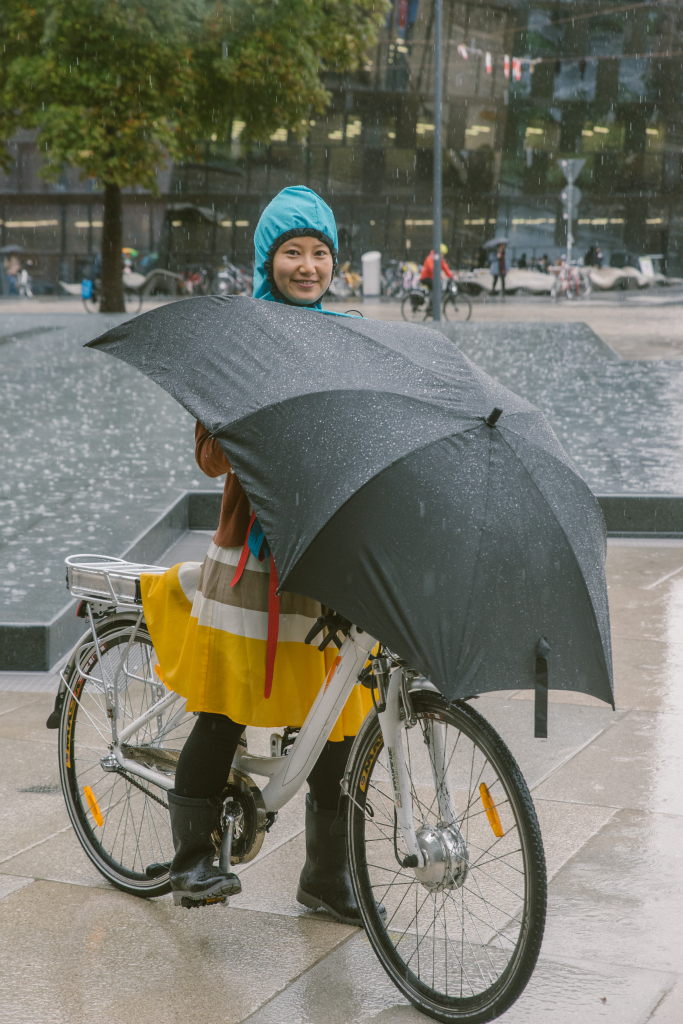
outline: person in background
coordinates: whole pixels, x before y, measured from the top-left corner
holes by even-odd
[[[493,278],[491,290],[490,294],[493,296],[496,292],[496,285],[500,277],[501,284],[501,294],[504,299],[505,295],[506,259],[506,247],[505,243],[500,243],[492,254],[490,264],[490,271]]]
[[[33,298],[31,273],[33,266],[33,262],[28,259],[21,267],[18,274],[17,285],[19,295],[28,298]]]
[[[435,252],[432,249],[428,254],[423,263],[420,273],[420,284],[431,290],[433,282]],[[445,258],[448,252],[448,248],[445,244],[441,244],[440,248],[441,258],[440,263],[442,272],[448,279],[453,279],[454,275]]]

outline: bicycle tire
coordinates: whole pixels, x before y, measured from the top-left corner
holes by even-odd
[[[473,709],[461,701],[449,705],[438,693],[422,690],[412,695],[415,726],[402,729],[416,828],[427,844],[431,835],[451,836],[451,848],[460,851],[451,863],[466,868],[460,880],[443,875],[444,862],[431,866],[432,875],[425,880],[424,869],[403,868],[389,767],[376,714],[368,716],[351,751],[348,768],[347,836],[352,882],[367,934],[384,970],[409,1001],[437,1021],[482,1024],[500,1015],[518,998],[532,974],[540,950],[545,920],[547,882],[541,834],[530,794],[514,758],[493,728]],[[440,792],[453,794],[455,828],[445,828],[437,804],[438,792],[429,756],[438,729],[443,739],[443,761],[451,784]],[[493,820],[482,804],[481,782],[494,802]],[[495,813],[499,816],[501,836],[494,835]],[[465,842],[465,855],[454,841]],[[386,917],[379,912],[378,904],[384,905]]]
[[[445,321],[452,321],[457,320],[462,321],[466,321],[470,320],[472,313],[472,304],[470,299],[465,295],[459,293],[456,295],[448,295],[443,302],[443,313]]]
[[[101,670],[90,631],[83,637],[65,673],[67,692],[61,713],[58,742],[60,780],[69,818],[82,848],[100,873],[112,884],[127,893],[144,897],[160,896],[169,892],[168,865],[174,853],[165,790],[122,771],[110,757],[112,748],[111,723],[105,704],[104,687],[112,684],[118,671],[121,694],[118,722],[119,730],[167,692],[156,674],[153,647],[145,625],[136,626],[138,617],[129,613],[111,613],[97,623],[96,629],[102,662]],[[130,737],[128,756],[173,775],[172,764],[194,720],[181,706],[176,705],[155,717],[136,738]],[[99,676],[99,683],[86,678],[85,673]]]
[[[421,290],[413,289],[406,294],[402,300],[401,305],[401,312],[403,319],[409,322],[420,323],[424,322],[430,314],[430,296]]]

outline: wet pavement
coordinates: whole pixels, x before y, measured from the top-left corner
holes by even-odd
[[[362,932],[304,910],[294,898],[304,851],[301,794],[282,813],[256,861],[239,869],[244,891],[227,909],[209,908],[191,913],[174,907],[169,897],[146,902],[114,890],[92,868],[72,834],[59,788],[56,735],[44,729],[56,683],[51,673],[0,674],[0,733],[4,754],[0,799],[0,1024],[127,1024],[131,1021],[273,1024],[374,1024],[428,1020],[405,1002],[380,967]],[[568,693],[551,696],[548,740],[533,740],[533,701],[527,692],[492,694],[476,704],[507,740],[531,787],[544,837],[550,877],[548,923],[538,966],[524,995],[498,1020],[506,1024],[679,1024],[683,1017],[683,798],[680,787],[683,759],[683,540],[611,539],[608,548],[608,575],[616,665],[616,712],[590,698]],[[200,557],[209,535],[191,533],[167,555],[169,560]]]

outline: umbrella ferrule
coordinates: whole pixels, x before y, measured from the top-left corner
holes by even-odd
[[[499,419],[503,412],[502,408],[494,407],[488,417],[484,418],[484,422],[490,427],[494,427]]]

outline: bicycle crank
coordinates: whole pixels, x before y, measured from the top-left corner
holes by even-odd
[[[235,864],[251,861],[259,852],[270,823],[268,817],[259,787],[249,775],[236,769],[232,769],[222,794],[223,808],[219,825],[211,835],[217,850],[226,860],[225,868],[228,869],[228,863]]]

